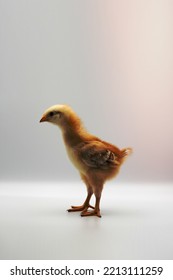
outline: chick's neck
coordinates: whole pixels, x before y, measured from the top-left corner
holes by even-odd
[[[71,126],[67,126],[65,130],[63,130],[63,138],[66,145],[70,147],[73,147],[85,140],[87,133],[82,126],[79,126],[78,128]]]

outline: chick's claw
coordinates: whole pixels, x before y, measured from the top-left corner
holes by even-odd
[[[83,211],[88,209],[89,208],[95,209],[93,206],[89,205],[85,206],[87,205],[82,205],[80,206],[71,206],[71,208],[66,211],[70,212]]]
[[[84,210],[83,212],[82,210],[81,217],[94,216],[96,216],[100,218],[101,218],[101,216],[100,211],[95,210],[91,211]]]
[[[83,205],[81,206],[71,206],[71,208],[66,211],[70,212],[83,211],[85,208]]]

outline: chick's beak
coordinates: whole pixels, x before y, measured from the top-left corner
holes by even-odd
[[[44,114],[40,120],[40,122],[44,122],[48,120],[47,119],[45,115]]]

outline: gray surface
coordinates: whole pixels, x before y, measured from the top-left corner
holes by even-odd
[[[172,217],[173,209],[173,189],[171,185],[162,184],[158,185],[154,184],[146,184],[148,185],[136,184],[131,185],[125,184],[108,184],[104,189],[101,208],[102,208],[102,219],[95,217],[81,218],[79,213],[67,213],[65,210],[71,205],[77,205],[82,203],[85,195],[84,188],[82,183],[61,183],[57,184],[33,183],[19,183],[8,183],[1,184],[0,193],[0,259],[173,259],[173,221]]]
[[[0,180],[52,180],[67,179],[67,173],[69,181],[77,179],[77,174],[66,161],[65,153],[60,134],[55,127],[48,125],[40,125],[38,122],[45,108],[58,103],[66,103],[72,106],[82,118],[86,126],[91,132],[120,147],[130,146],[134,147],[134,155],[124,167],[125,172],[120,177],[122,181],[173,181],[173,125],[172,95],[173,81],[172,77],[173,61],[173,19],[172,14],[173,2],[168,0],[135,0],[131,1],[121,0],[83,0],[14,0],[0,0],[0,131]]]

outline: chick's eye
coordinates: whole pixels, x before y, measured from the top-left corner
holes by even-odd
[[[54,112],[50,112],[49,115],[51,118],[54,114]]]

